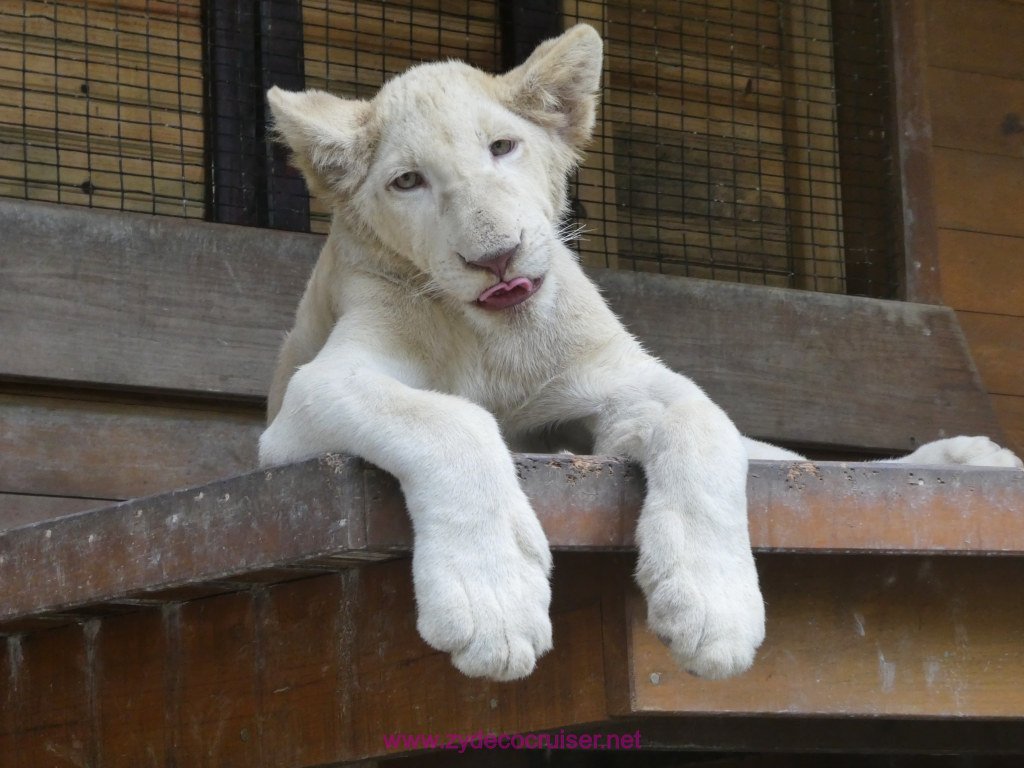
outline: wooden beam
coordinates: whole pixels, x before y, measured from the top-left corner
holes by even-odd
[[[254,766],[310,766],[418,751],[412,744],[387,745],[384,735],[640,733],[647,746],[683,747],[709,715],[727,714],[689,746],[716,750],[764,744],[764,716],[784,714],[804,716],[802,729],[782,724],[774,749],[833,749],[888,722],[883,741],[890,751],[942,749],[957,732],[971,748],[1001,753],[1021,742],[985,724],[1024,717],[1024,694],[1016,683],[1024,673],[1024,601],[1012,588],[1024,550],[1024,471],[866,464],[754,462],[748,486],[752,535],[768,611],[768,638],[750,673],[718,684],[693,679],[676,669],[661,644],[645,629],[643,603],[632,583],[632,531],[644,488],[638,468],[604,456],[517,456],[517,469],[556,553],[551,612],[555,646],[529,678],[506,685],[463,677],[418,637],[408,560],[411,534],[396,481],[355,458],[326,456],[0,533],[0,677],[9,683],[0,699],[0,754],[39,765],[55,750],[85,762],[131,766],[156,755],[159,763],[244,762]]]
[[[927,88],[928,46],[927,4],[922,0],[889,0],[891,25],[892,85],[896,164],[901,192],[900,207],[905,283],[904,298],[911,301],[937,304],[941,302],[941,291],[937,239],[937,217],[934,197],[935,181],[933,168],[931,111]]]
[[[171,390],[192,395],[259,399],[264,396],[281,336],[290,327],[296,305],[322,242],[321,237],[13,201],[0,202],[0,228],[6,235],[0,258],[0,379],[46,379],[104,387]],[[956,433],[999,434],[999,428],[952,311],[947,308],[595,269],[591,274],[626,324],[667,364],[692,376],[720,402],[747,434],[796,444],[838,446],[877,453],[905,450],[930,439]],[[666,324],[665,317],[684,317],[684,322]]]
[[[26,621],[63,622],[118,607],[242,589],[253,583],[279,581],[359,563],[408,555],[413,539],[399,486],[389,475],[352,457],[327,456],[295,464],[275,467],[205,485],[42,522],[0,533],[0,627],[22,627]],[[866,464],[752,462],[748,490],[753,547],[763,552],[967,554],[1024,554],[1024,531],[1018,522],[1024,503],[1024,473],[1010,470]],[[609,457],[521,455],[516,460],[521,481],[555,550],[631,552],[635,519],[644,494],[643,474],[634,466]]]

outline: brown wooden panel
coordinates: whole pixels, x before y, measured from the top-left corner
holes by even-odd
[[[129,606],[248,589],[251,585],[304,576],[317,567],[345,568],[355,563],[407,555],[413,539],[397,482],[356,459],[328,456],[156,497],[152,497],[0,533],[0,624],[14,628],[27,619],[88,617],[104,606]],[[789,551],[883,551],[1023,554],[1024,535],[1018,520],[1024,504],[1024,473],[1012,470],[872,464],[752,462],[748,485],[751,537],[755,549]],[[520,456],[516,458],[523,484],[554,549],[628,551],[633,547],[633,529],[643,490],[642,474],[618,460],[600,457]]]
[[[168,764],[175,745],[176,727],[168,727],[176,711],[175,677],[179,671],[173,667],[180,657],[174,644],[175,633],[171,630],[177,609],[164,612],[157,610],[108,617],[99,622],[96,651],[92,663],[98,714],[95,723],[100,761],[103,766],[156,766]]]
[[[933,142],[936,146],[1002,155],[1018,158],[1024,153],[1024,126],[1020,122],[1024,117],[1024,76],[1015,79],[955,70],[932,66],[928,74],[928,83],[933,119]]]
[[[1018,41],[1024,39],[1024,7],[1019,3],[1001,0],[920,0],[926,10],[928,22],[928,59],[930,64],[970,72],[986,73],[1006,77],[1024,78],[1024,57],[1020,56]]]
[[[151,387],[256,398],[263,395],[282,334],[288,327],[320,241],[317,237],[12,202],[0,204],[0,223],[16,245],[0,252],[0,322],[6,343],[0,347],[0,375],[78,381],[117,387]],[[845,446],[883,452],[905,449],[945,432],[993,432],[996,428],[952,314],[939,308],[611,271],[593,271],[593,275],[625,322],[670,365],[697,378],[749,434],[790,442]],[[666,317],[686,318],[684,334]],[[54,245],[74,241],[82,246],[72,250]],[[878,402],[887,402],[885,418],[878,417]]]
[[[111,504],[119,499],[89,499],[55,496],[44,496],[0,493],[0,530],[17,527],[44,520],[49,520],[57,517]]]
[[[14,720],[16,725],[19,766],[73,766],[95,764],[96,746],[92,721],[95,711],[92,695],[94,676],[91,666],[92,641],[99,623],[94,622],[87,626],[76,625],[39,632],[9,641],[15,644],[9,660],[13,663],[4,684],[11,687],[15,705]]]
[[[960,312],[959,318],[977,363],[982,379],[989,391],[995,394],[1024,396],[1024,316],[1014,316],[987,314],[971,312]]]
[[[1009,439],[1010,446],[1015,448],[1018,455],[1024,455],[1024,397],[994,395],[992,399],[995,411]]]
[[[894,0],[889,3],[892,41],[892,90],[893,102],[895,165],[899,178],[899,200],[895,207],[901,230],[900,244],[903,251],[904,299],[935,304],[941,303],[935,231],[934,175],[931,139],[931,111],[926,87],[928,34],[925,3],[920,0]]]
[[[862,299],[850,302],[849,297],[652,276],[604,270],[593,275],[619,316],[651,351],[701,384],[747,434],[793,443],[826,441],[837,445],[871,447],[884,453],[896,452],[939,436],[963,433],[998,434],[998,429],[952,310],[943,307]],[[663,319],[681,313],[689,315],[685,334]]]
[[[644,627],[642,605],[635,602],[632,623],[633,708],[635,712],[768,713],[800,715],[983,717],[1018,716],[1024,709],[1024,691],[1018,683],[1024,673],[1024,592],[995,586],[1016,581],[1021,564],[1015,559],[898,558],[869,557],[828,558],[775,556],[759,558],[759,568],[768,608],[767,639],[750,673],[728,681],[706,682],[689,677],[675,667],[665,647]]]
[[[274,756],[268,763],[285,766],[327,764],[344,752],[351,742],[352,718],[357,714],[352,704],[359,683],[353,664],[356,649],[354,619],[363,608],[358,599],[360,572],[351,570],[347,572],[273,586],[256,597],[261,664],[260,689],[263,754]]]
[[[185,603],[181,609],[181,637],[180,656],[175,662],[180,702],[177,753],[179,764],[216,766],[259,765],[261,730],[257,676],[261,660],[257,642],[252,600],[249,594],[241,593]]]
[[[0,253],[0,322],[6,342],[0,347],[0,370],[3,374],[125,386],[198,391],[261,398],[265,393],[282,335],[288,326],[323,239],[315,236],[241,228],[166,218],[103,213],[63,206],[7,201],[0,205],[0,228],[5,234],[5,246]]]
[[[995,155],[938,148],[934,152],[935,162],[936,202],[938,227],[943,228],[1024,237],[1024,218],[1019,214],[1024,208],[1024,157],[1011,158]]]
[[[611,568],[619,577],[618,590],[629,580],[629,567],[594,555],[558,555],[554,569],[565,577],[554,580],[552,601],[553,651],[541,658],[532,676],[507,684],[467,678],[453,672],[448,657],[429,648],[416,633],[410,569],[406,561],[369,566],[360,582],[362,605],[356,621],[360,646],[353,661],[359,678],[353,738],[354,755],[386,755],[382,734],[474,734],[479,733],[513,734],[604,719],[607,715],[601,626],[603,573]]]
[[[80,497],[100,500],[87,506],[95,506],[105,499],[123,499],[154,494],[248,471],[257,465],[257,442],[264,425],[263,410],[255,406],[245,409],[231,406],[143,403],[137,400],[124,403],[97,399],[0,393],[0,467],[0,491],[9,493]],[[0,507],[0,527],[15,513]]]
[[[942,266],[942,294],[944,302],[958,310],[1018,316],[1024,315],[1024,238],[943,229],[938,232],[939,253]]]

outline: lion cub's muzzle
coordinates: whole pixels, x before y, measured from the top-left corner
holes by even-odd
[[[489,254],[474,260],[466,260],[468,265],[490,271],[497,278],[498,282],[481,293],[476,301],[483,309],[502,310],[519,304],[531,297],[540,287],[543,278],[530,279],[524,276],[518,276],[510,279],[506,277],[510,264],[520,251],[521,241],[511,248]]]

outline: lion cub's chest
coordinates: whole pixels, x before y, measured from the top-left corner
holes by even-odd
[[[561,362],[551,354],[511,337],[499,344],[491,343],[475,347],[466,354],[449,358],[449,364],[442,367],[443,389],[472,401],[488,410],[504,423],[514,423],[527,417],[532,405],[551,391],[563,370]]]

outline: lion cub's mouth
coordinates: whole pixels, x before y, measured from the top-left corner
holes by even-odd
[[[542,277],[534,280],[524,277],[517,277],[506,282],[500,282],[484,291],[477,299],[477,303],[485,309],[501,310],[521,303],[534,294],[539,288],[542,282]]]

